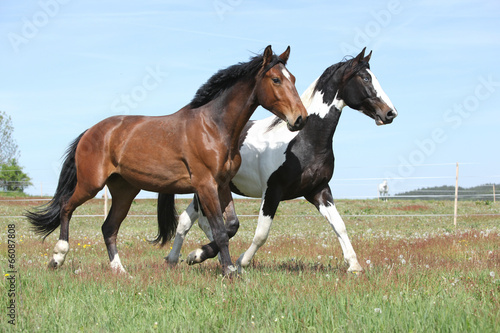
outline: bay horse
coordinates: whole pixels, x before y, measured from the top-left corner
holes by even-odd
[[[107,184],[112,197],[112,207],[102,226],[102,230],[112,269],[119,272],[125,272],[117,251],[116,240],[120,225],[126,216],[133,200],[141,189],[164,193],[167,208],[162,216],[164,220],[153,242],[163,245],[172,237],[177,227],[174,194],[183,193],[195,193],[205,214],[220,252],[223,274],[228,275],[234,272],[228,247],[228,235],[224,227],[223,212],[227,215],[233,214],[232,200],[229,182],[240,166],[239,137],[245,125],[259,104],[287,123],[287,128],[292,131],[301,130],[307,119],[307,113],[295,88],[295,77],[285,68],[290,52],[289,46],[281,56],[274,55],[269,45],[262,54],[254,57],[246,63],[240,63],[219,71],[201,86],[190,103],[172,115],[154,117],[142,116],[116,116],[103,120],[80,135],[70,146],[63,164],[56,193],[48,204],[25,214],[37,232],[46,237],[60,225],[60,235],[49,264],[49,268],[57,268],[62,265],[69,250],[68,236],[70,219],[74,210],[93,197]]]
[[[248,123],[240,138],[242,164],[238,172],[231,182],[232,192],[249,197],[262,198],[256,231],[252,243],[247,251],[237,259],[238,268],[248,266],[255,253],[266,241],[270,231],[271,225],[280,201],[303,197],[315,206],[331,225],[339,240],[348,269],[354,272],[363,270],[349,239],[345,225],[335,206],[329,183],[333,175],[334,169],[333,137],[343,108],[346,105],[374,119],[377,125],[390,124],[397,115],[397,111],[370,69],[369,62],[372,52],[365,57],[365,48],[355,58],[332,65],[305,91],[301,98],[309,114],[308,122],[302,131],[293,133],[287,131],[280,119],[272,117]],[[184,238],[196,219],[200,217],[199,224],[211,240],[210,231],[200,213],[196,198],[180,216],[175,239],[170,252],[166,258],[167,262],[173,265],[177,263]],[[199,263],[218,254],[216,245],[212,242],[190,253],[187,258],[188,264]],[[164,201],[160,194],[158,203],[160,211]]]

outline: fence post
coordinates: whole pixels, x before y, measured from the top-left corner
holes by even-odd
[[[108,218],[107,217],[108,211],[108,195],[107,186],[105,186],[104,189],[104,219]]]
[[[493,184],[493,199],[494,203],[496,203],[496,199],[495,188],[495,184]]]
[[[459,168],[459,164],[457,161],[456,166],[456,177],[455,188],[455,192],[454,211],[454,225],[456,228],[457,222],[457,217],[458,199],[458,184]]]

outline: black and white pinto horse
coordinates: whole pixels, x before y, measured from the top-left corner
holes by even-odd
[[[343,251],[344,259],[349,266],[348,271],[363,271],[349,239],[344,222],[336,208],[329,185],[334,169],[334,155],[332,147],[333,136],[344,105],[357,110],[374,119],[377,125],[390,124],[398,113],[370,69],[369,62],[372,53],[365,57],[364,50],[355,58],[332,65],[304,92],[301,98],[309,114],[308,122],[301,132],[289,132],[285,123],[275,117],[249,122],[240,139],[242,162],[240,169],[232,181],[231,188],[234,193],[249,197],[262,198],[257,228],[251,247],[236,260],[239,268],[248,266],[256,252],[266,241],[277,209],[280,201],[303,197],[314,205],[329,222],[337,236]],[[196,197],[180,216],[172,249],[166,259],[168,263],[173,265],[177,263],[184,238],[196,219],[200,218],[199,225],[212,241],[210,228],[200,212]],[[188,264],[198,263],[216,256],[218,249],[213,242],[190,253],[187,259]],[[233,236],[239,225],[238,219],[225,222],[228,232],[232,228]],[[162,194],[158,201],[158,210],[162,209]]]

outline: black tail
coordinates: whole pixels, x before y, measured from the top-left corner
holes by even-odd
[[[171,194],[164,194],[160,193],[158,196],[157,214],[158,222],[158,234],[156,238],[151,242],[155,244],[160,243],[161,247],[172,238],[175,234],[177,227],[178,223],[178,219],[177,212],[175,208],[175,196]]]
[[[46,204],[37,208],[33,211],[27,211],[25,215],[33,226],[35,232],[43,236],[44,239],[60,226],[60,214],[62,205],[70,198],[74,191],[77,183],[77,174],[75,160],[75,155],[76,149],[81,138],[85,132],[72,142],[72,144],[68,148],[59,179],[58,185],[54,197]]]

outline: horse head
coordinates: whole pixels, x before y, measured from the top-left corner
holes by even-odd
[[[260,73],[257,77],[256,91],[259,104],[270,111],[281,119],[287,122],[288,129],[292,131],[296,131],[303,128],[307,120],[308,114],[297,92],[295,85],[295,77],[289,72],[285,66],[290,54],[290,46],[278,57],[274,55],[270,45],[264,50],[262,66]]]
[[[347,62],[342,79],[341,88],[339,97],[350,107],[357,110],[374,119],[377,125],[390,124],[397,115],[397,110],[393,105],[389,98],[383,90],[379,82],[370,69],[369,63],[372,53],[371,51],[365,58],[365,47],[355,58]]]

